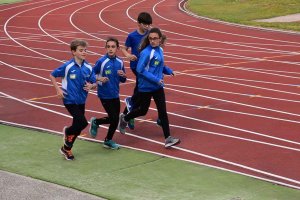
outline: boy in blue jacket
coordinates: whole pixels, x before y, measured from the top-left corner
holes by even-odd
[[[137,26],[138,26],[136,30],[128,34],[128,36],[125,42],[125,47],[120,48],[122,52],[130,61],[130,68],[133,73],[136,77],[136,83],[133,94],[131,97],[126,97],[125,100],[126,106],[123,112],[125,115],[129,112],[135,107],[138,100],[137,98],[138,86],[138,81],[136,68],[137,66],[139,55],[139,51],[138,49],[142,40],[147,34],[149,29],[150,29],[152,22],[152,18],[150,14],[146,12],[142,12],[138,14],[137,22]],[[133,130],[134,128],[134,119],[130,119],[129,122],[128,127]],[[129,49],[130,51],[132,53],[129,53]]]
[[[68,61],[55,70],[50,74],[50,78],[56,90],[57,94],[59,98],[63,99],[63,103],[66,108],[73,118],[72,125],[68,127],[64,127],[63,133],[64,135],[64,143],[59,152],[64,156],[66,160],[74,160],[74,156],[71,150],[76,139],[80,134],[81,132],[88,124],[84,114],[85,112],[85,103],[87,98],[88,92],[91,88],[95,87],[96,80],[95,75],[92,70],[92,66],[85,60],[87,53],[87,43],[83,40],[76,39],[71,42],[70,47],[74,58]],[[62,88],[59,87],[56,81],[56,78],[62,78]]]
[[[119,149],[119,145],[115,143],[112,139],[115,132],[118,126],[120,109],[119,86],[120,82],[124,83],[126,81],[126,77],[124,65],[123,61],[116,55],[117,51],[119,48],[119,41],[115,38],[111,37],[107,39],[105,46],[107,53],[97,61],[93,69],[93,70],[97,77],[98,85],[97,93],[100,100],[104,108],[108,115],[107,117],[99,118],[92,117],[90,120],[91,123],[89,131],[90,135],[94,138],[97,136],[97,132],[99,125],[104,124],[109,124],[109,128],[103,144],[105,148],[115,149]]]
[[[170,131],[168,117],[166,107],[166,102],[164,90],[164,74],[171,75],[173,74],[173,70],[168,67],[164,65],[164,58],[162,48],[160,47],[162,35],[161,31],[157,28],[152,28],[147,36],[141,44],[141,50],[139,59],[136,70],[138,74],[138,102],[139,106],[133,108],[133,110],[126,115],[122,113],[119,120],[119,129],[121,133],[125,134],[125,129],[127,125],[129,120],[137,117],[146,115],[148,111],[151,101],[152,96],[157,108],[159,119],[160,119],[165,139],[165,147],[168,148],[172,146],[180,143],[180,140],[171,136],[170,135]]]

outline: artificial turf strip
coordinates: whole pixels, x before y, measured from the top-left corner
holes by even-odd
[[[22,0],[0,0],[0,4],[4,4],[13,3],[24,1]]]
[[[298,200],[300,195],[300,191],[293,189],[276,185],[244,176],[239,175],[177,160],[123,148],[119,150],[109,150],[102,147],[102,144],[80,140],[76,141],[73,152],[76,158],[76,161],[65,161],[58,151],[63,137],[46,133],[2,125],[0,125],[0,169],[62,185],[86,192],[109,199],[131,200],[138,199],[169,199],[192,200],[196,199],[215,200],[258,200],[256,199],[271,200]]]

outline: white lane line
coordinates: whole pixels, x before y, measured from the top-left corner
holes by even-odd
[[[245,82],[250,82],[266,84],[272,85],[276,85],[292,87],[296,87],[295,84],[291,84],[279,82],[262,81],[258,80],[248,79],[236,78],[220,76],[210,75],[204,74],[200,73],[202,74],[197,74],[195,75],[203,76],[211,78],[222,79],[235,80]],[[257,69],[247,68],[251,70],[265,71],[269,71],[279,73],[285,73],[287,72],[281,71],[267,70],[263,70]],[[296,72],[289,72],[292,74],[300,75],[300,73]],[[200,71],[199,69],[198,72]]]
[[[294,151],[300,152],[300,149],[298,148],[293,148],[288,146],[275,144],[274,143],[266,142],[265,142],[261,140],[249,139],[245,137],[240,137],[226,134],[218,132],[212,131],[202,130],[204,129],[193,128],[182,126],[177,125],[173,124],[170,124],[170,127],[179,128],[177,129],[182,129],[185,131],[193,131],[198,133],[205,134],[214,135],[229,138],[239,140],[266,145]],[[40,104],[50,106],[59,107],[64,108],[64,106],[60,105],[42,102],[34,100],[35,101],[30,100],[26,100],[27,102],[35,104]],[[151,120],[143,119],[143,117],[136,118],[136,120],[140,122],[145,122],[155,124],[157,123]],[[92,110],[86,109],[87,112],[95,113],[100,114],[106,115],[106,113]],[[174,115],[174,113],[168,112],[169,115]],[[157,110],[153,108],[152,108],[149,109],[155,111]],[[288,143],[290,142],[285,141]]]
[[[51,58],[47,58],[43,57],[32,56],[20,54],[5,53],[0,52],[0,55],[13,56],[14,57],[29,58],[35,59],[48,60],[53,60]]]
[[[52,29],[48,28],[50,29],[44,29],[47,31],[58,32],[54,34],[68,34],[66,33],[73,34],[78,34],[82,32],[70,31],[64,30]],[[8,27],[16,29],[27,30],[32,31],[32,30],[36,31],[40,31],[40,28],[25,27],[19,26],[15,26],[12,25],[8,26]],[[92,34],[106,34],[110,32],[104,30],[100,30],[95,33]],[[30,32],[26,33],[29,34],[30,34]],[[2,25],[0,25],[0,26],[4,26]]]
[[[27,6],[30,5],[31,6],[37,4],[46,2],[51,1],[53,0],[46,0],[44,1],[35,2],[31,3],[29,2],[28,4],[24,4],[10,7],[3,9],[0,10],[0,12],[4,12],[5,11],[14,9]]]
[[[260,50],[241,49],[228,48],[212,47],[208,46],[206,47],[200,46],[202,47],[196,46],[194,47],[197,47],[197,50],[205,49],[216,50],[228,51],[233,52],[233,51],[244,52],[262,53],[269,54],[276,54],[283,55],[288,56],[286,55],[293,56],[300,55],[298,54],[292,53],[276,52],[271,51],[267,50],[266,51]],[[173,45],[171,44],[170,44],[171,47]],[[169,44],[167,45],[169,46]],[[184,47],[183,45],[182,47]]]
[[[244,165],[240,164],[216,157],[194,151],[179,147],[173,147],[173,148],[195,155],[203,157],[220,162],[244,169],[254,172],[269,176],[283,180],[291,182],[291,183],[300,184],[300,182],[297,180],[290,178],[289,178],[261,170]],[[0,94],[7,97],[11,99],[22,103],[39,109],[66,117],[70,118],[72,117],[63,113],[42,107],[22,100],[2,92],[0,92]],[[158,141],[128,133],[126,135],[146,140],[160,145],[164,145],[164,143]]]
[[[53,85],[52,84],[38,83],[40,82],[29,81],[17,79],[2,77],[0,77],[0,79],[12,81],[17,82],[19,82],[31,84],[40,85],[53,87]]]
[[[296,144],[300,144],[300,143],[288,140],[275,137],[251,131],[241,129],[234,127],[216,123],[202,120],[188,117],[189,116],[185,116],[174,113],[168,112],[168,114],[169,114],[182,117],[184,118],[191,119],[197,121],[206,122],[204,123],[212,124],[218,126],[229,128],[236,130],[242,131],[253,134],[271,138],[287,142],[290,142]],[[36,77],[40,78],[44,80],[50,81],[51,80],[42,77],[25,71],[17,68],[1,61],[0,62],[1,63],[2,63],[13,68],[18,70]],[[168,89],[173,90],[186,94],[187,94],[204,97],[206,98],[217,99],[215,98],[209,97],[201,95],[196,95],[195,93],[191,93],[183,91],[177,90],[170,88]],[[255,106],[251,106],[246,104],[242,104],[237,102],[222,100],[224,101],[240,105],[257,108],[262,109],[271,110],[269,109],[263,108]],[[272,111],[274,111],[273,109]],[[286,112],[285,114],[287,114]]]
[[[222,80],[214,78],[211,78],[205,75],[189,74],[190,73],[179,72],[177,71],[175,72],[179,75],[186,75],[192,77],[201,78],[215,81],[220,82],[236,85],[243,86],[247,87],[252,88],[263,90],[269,91],[276,92],[284,94],[289,94],[299,96],[300,94],[300,93],[290,92],[269,88],[263,87],[252,85],[241,83],[239,83],[231,81]],[[300,79],[299,77],[293,77],[296,79]],[[291,78],[290,76],[289,78]]]
[[[280,60],[275,60],[264,58],[260,58],[244,56],[230,53],[220,52],[208,50],[206,49],[193,46],[186,46],[175,44],[171,44],[176,47],[180,47],[194,49],[200,50],[206,52],[217,54],[229,56],[235,57],[242,58],[246,60],[260,62],[260,61],[264,62],[268,62],[281,63],[293,65],[300,65],[300,63],[298,62],[292,62]],[[291,55],[300,55],[300,52],[296,54],[288,54]]]
[[[61,63],[62,61],[57,59],[44,54],[34,50],[22,44],[12,37],[8,32],[7,27],[10,21],[14,18],[23,13],[40,8],[45,7],[52,5],[54,5],[62,2],[56,2],[54,3],[44,4],[44,5],[36,7],[30,8],[31,9],[24,10],[12,16],[5,22],[4,27],[5,34],[13,41],[19,45],[23,47],[28,50],[40,55],[45,56],[43,57],[49,58],[53,60],[57,61]],[[66,1],[70,1],[68,0],[64,0],[64,2]]]
[[[217,90],[204,88],[194,87],[180,85],[170,84],[164,84],[167,86],[183,88],[188,89],[197,90],[208,91],[217,93],[228,94],[234,95],[245,96],[251,98],[259,98],[275,100],[279,101],[283,101],[296,103],[300,103],[300,100],[284,99],[280,98],[276,98],[269,96],[262,95],[258,94],[250,94],[240,93],[232,92],[221,90]]]
[[[228,35],[243,37],[256,39],[261,40],[271,41],[283,43],[298,44],[300,45],[300,43],[299,42],[295,42],[284,40],[279,40],[267,38],[254,36],[249,35],[245,35],[234,33],[227,32],[214,30],[212,29],[205,28],[191,25],[183,23],[163,17],[156,12],[155,9],[158,5],[164,2],[166,0],[162,0],[154,5],[153,12],[154,10],[156,15],[167,21],[169,21],[178,24],[183,25],[181,26],[186,26],[198,29],[204,30],[210,32],[220,33]],[[178,5],[179,5],[183,2],[181,1]],[[275,43],[274,45],[276,45]]]
[[[104,10],[121,2],[124,2],[122,1],[115,3],[108,6],[107,6],[100,11],[99,14],[99,18],[101,21],[102,22],[108,26],[118,30],[122,32],[129,33],[125,31],[124,31],[113,26],[107,23],[102,19],[101,15]],[[290,64],[298,64],[300,65],[299,63],[286,62],[284,61],[285,63]],[[134,4],[128,8],[127,11],[126,10],[128,16],[131,17],[128,14],[128,12],[129,8],[133,6]],[[87,34],[93,37],[96,37],[90,34],[85,32]],[[264,72],[260,72],[254,71],[257,73],[262,73]],[[237,56],[235,55],[229,54],[232,56]],[[279,61],[273,61],[276,62],[281,62]],[[213,66],[213,64],[212,64],[209,66]],[[209,63],[205,63],[206,65]],[[226,66],[230,68],[232,67]],[[239,68],[237,69],[241,69],[243,68]],[[246,70],[248,69],[244,69],[242,70]],[[97,38],[100,39],[101,41],[101,38]],[[171,57],[170,55],[169,57]],[[235,67],[234,69],[236,69]]]
[[[300,114],[288,112],[283,111],[279,110],[272,109],[264,107],[256,106],[250,104],[246,104],[233,101],[217,98],[194,93],[180,90],[172,88],[167,88],[165,89],[171,90],[176,92],[190,95],[194,96],[201,97],[208,99],[216,100],[222,102],[238,105],[248,107],[257,109],[262,110],[270,111],[272,112],[284,114],[288,115],[295,116],[299,117],[300,115]]]
[[[57,39],[57,37],[55,37],[52,33],[52,35],[45,31],[42,27],[41,23],[44,17],[48,15],[52,12],[66,7],[80,3],[88,1],[89,0],[85,0],[83,1],[76,2],[74,3],[68,4],[55,8],[51,10],[50,10],[40,17],[38,21],[38,25],[40,29],[45,35],[50,37],[59,42],[63,44],[65,44],[69,45],[69,43],[67,43],[61,40]]]
[[[263,31],[267,31],[273,33],[284,33],[292,35],[299,35],[299,32],[286,30],[282,30],[269,28],[266,28],[255,26],[246,25],[229,22],[218,20],[206,17],[196,15],[193,13],[188,11],[187,7],[186,9],[187,1],[183,0],[181,0],[178,4],[178,8],[182,11],[191,16],[195,18],[202,19],[203,21],[203,19],[221,24],[224,24],[229,26],[245,28],[254,30]],[[183,2],[183,6],[181,6],[182,4]]]
[[[28,72],[24,70],[20,69],[17,67],[11,65],[0,60],[0,64],[1,63],[4,65],[9,66],[9,67],[22,72],[26,74],[30,75],[34,77],[36,77],[40,79],[45,80],[49,82],[50,82],[50,79],[49,78],[45,78],[41,76],[37,75],[33,73]]]
[[[203,38],[193,36],[182,34],[177,33],[170,31],[165,30],[165,31],[176,34],[181,35],[187,37],[195,38],[200,39],[206,39],[206,40],[215,42],[227,44],[240,46],[259,49],[265,49],[266,51],[266,48],[250,46],[248,45],[240,45],[235,43],[223,41],[214,40]],[[156,12],[156,8],[160,3],[165,1],[166,0],[162,0],[154,5],[153,7],[153,11],[156,15],[162,19],[178,24],[185,26],[186,26],[186,24],[169,19],[166,18],[160,15]],[[251,36],[249,36],[237,34],[236,33],[237,36],[248,37],[252,38],[265,40],[270,41],[281,42],[293,44],[300,44],[300,43],[296,42],[292,42],[288,41],[277,40],[266,38],[262,38]],[[211,29],[207,29],[207,31],[220,32],[218,33],[234,35],[236,34],[231,33],[224,32],[220,31],[216,31]],[[193,28],[197,28],[202,29],[204,28],[193,26]],[[277,51],[274,49],[268,49],[270,50]],[[275,43],[274,45],[276,45]],[[288,52],[287,50],[286,52]]]
[[[171,104],[180,105],[188,107],[190,107],[193,109],[201,109],[214,110],[222,112],[234,113],[237,114],[249,116],[263,118],[286,122],[290,123],[294,123],[299,124],[300,122],[300,121],[290,120],[282,118],[278,118],[264,115],[260,115],[251,113],[241,112],[230,110],[215,108],[213,107],[214,105],[205,106],[189,104],[182,103],[169,101],[166,101],[166,103]],[[51,84],[47,84],[29,81],[22,80],[10,78],[2,77],[0,77],[0,79],[6,80],[10,80],[16,82],[20,82],[34,84],[48,86],[52,86]],[[152,108],[149,109],[156,111],[156,109]],[[119,95],[122,96],[127,97],[127,95]],[[148,122],[152,123],[151,121]],[[173,126],[175,126],[174,124]]]
[[[245,141],[254,143],[261,144],[274,147],[300,152],[300,149],[282,145],[274,144],[275,143],[264,142],[259,140],[255,140],[242,137],[234,136],[226,134],[215,132],[199,129],[192,128],[188,127],[181,126],[170,124],[171,127],[182,129],[186,131],[191,131],[198,132],[202,134],[206,134],[219,136],[233,139]],[[26,100],[26,102],[35,104],[39,104],[48,106],[52,106],[57,107],[64,108],[64,106],[56,104],[42,102],[34,100]],[[86,109],[86,112],[88,112],[105,115],[107,114],[103,112]],[[156,124],[157,123],[150,120],[146,120],[138,118],[136,118],[136,120],[142,122],[146,122],[154,124]],[[50,85],[44,84],[40,84],[46,86],[52,86]],[[2,97],[4,98],[8,98],[10,97],[4,96]],[[156,109],[150,108],[152,110],[156,111]],[[100,127],[104,127],[108,128],[106,126],[102,126]],[[168,114],[172,114],[170,113],[168,112]]]
[[[201,165],[212,168],[217,169],[228,172],[234,173],[261,180],[270,182],[272,183],[281,185],[297,189],[300,189],[300,187],[282,182],[253,175],[252,175],[234,170],[232,170],[224,168],[214,165],[212,165],[196,161],[186,159],[173,156],[148,150],[133,147],[125,145],[121,145],[121,147],[135,150],[139,151],[153,154],[179,160],[192,163],[195,164]],[[16,126],[23,128],[30,128],[39,131],[44,131],[61,135],[63,135],[61,132],[34,126],[22,124],[1,120],[0,119],[0,124]],[[80,139],[93,142],[102,143],[103,141],[104,140],[100,140],[79,136]]]

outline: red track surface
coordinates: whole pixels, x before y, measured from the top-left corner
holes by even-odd
[[[154,19],[154,25],[160,27],[168,37],[168,44],[165,50],[166,64],[178,72],[175,78],[166,78],[166,94],[172,135],[181,138],[182,142],[179,146],[170,150],[163,149],[163,131],[154,124],[157,115],[156,110],[150,110],[145,118],[138,119],[135,130],[124,136],[116,133],[114,139],[121,145],[145,150],[226,169],[300,189],[300,141],[299,137],[300,123],[300,95],[299,91],[300,77],[300,35],[237,27],[195,18],[178,9],[179,1],[173,0],[157,1],[153,0],[145,1],[100,1],[96,0],[76,1],[41,0],[0,6],[0,21],[1,27],[0,38],[1,94],[0,103],[1,109],[0,118],[1,122],[21,124],[60,133],[63,126],[70,123],[70,118],[59,100],[53,96],[55,92],[48,79],[50,72],[64,61],[70,58],[69,43],[73,38],[85,38],[90,44],[88,62],[93,63],[104,53],[103,42],[107,36],[113,35],[123,42],[128,34],[136,28],[135,18],[140,11],[149,11]],[[96,95],[90,93],[87,104],[87,117],[104,115],[104,111]],[[121,99],[132,93],[134,84],[130,81],[121,87]],[[106,129],[102,129],[96,140],[102,140],[106,134]],[[130,78],[133,77],[127,63],[127,72]],[[147,118],[151,121],[140,121]]]

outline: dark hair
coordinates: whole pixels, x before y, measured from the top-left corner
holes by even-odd
[[[108,37],[106,41],[105,46],[106,48],[107,43],[111,41],[115,42],[118,49],[119,47],[119,42],[117,38],[113,37]]]
[[[151,28],[148,33],[142,40],[138,49],[139,51],[140,52],[150,44],[149,38],[149,34],[152,33],[157,33],[160,39],[163,36],[159,28],[157,28],[153,27],[155,28]]]
[[[71,51],[76,51],[77,47],[80,46],[87,47],[88,45],[89,44],[85,41],[81,39],[73,39],[75,40],[71,41],[70,46]]]
[[[138,15],[137,22],[139,23],[148,24],[148,25],[152,24],[152,18],[150,14],[146,12],[142,12]]]

